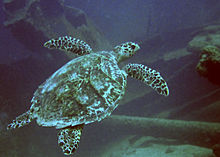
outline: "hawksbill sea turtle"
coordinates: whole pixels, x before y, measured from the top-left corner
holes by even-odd
[[[31,106],[29,110],[19,116],[7,126],[7,130],[18,128],[28,124],[34,119],[36,119],[38,125],[46,127],[55,127],[58,131],[58,144],[62,149],[65,155],[70,155],[78,148],[82,132],[84,125],[97,121],[99,121],[111,115],[111,114],[118,105],[123,96],[124,96],[127,82],[127,76],[138,79],[155,90],[160,94],[165,96],[169,96],[169,90],[167,84],[160,74],[160,73],[142,64],[127,64],[121,69],[119,68],[118,63],[134,55],[140,48],[138,44],[131,42],[127,42],[117,46],[111,51],[105,51],[93,52],[89,45],[83,41],[69,36],[64,36],[56,39],[52,39],[46,42],[44,46],[50,49],[58,49],[79,55],[80,56],[70,61],[58,70],[43,83],[38,88],[35,92],[31,101]]]

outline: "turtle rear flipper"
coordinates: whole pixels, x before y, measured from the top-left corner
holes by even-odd
[[[161,77],[160,73],[155,70],[152,69],[144,65],[140,64],[127,64],[124,68],[124,69],[128,75],[132,77],[142,81],[151,87],[155,90],[160,94],[166,96],[170,95],[169,94],[169,91],[168,86],[165,80]]]
[[[84,125],[85,124],[80,124],[82,125],[73,126],[61,129],[58,133],[58,144],[62,149],[64,154],[66,155],[70,155],[77,149],[79,145],[80,139]]]
[[[28,124],[33,120],[32,115],[30,111],[29,109],[28,111],[24,113],[19,116],[9,124],[8,123],[7,130],[19,128],[23,126]]]

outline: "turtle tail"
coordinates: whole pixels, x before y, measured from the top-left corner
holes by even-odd
[[[19,128],[28,124],[32,121],[33,117],[32,119],[32,115],[29,109],[28,111],[19,116],[9,124],[8,123],[7,130],[9,130]]]
[[[69,36],[63,36],[65,37],[61,37],[54,39],[52,39],[44,43],[44,47],[51,49],[59,49],[64,51],[73,53],[81,56],[87,54],[91,53],[92,51],[91,47],[85,42],[79,39],[74,38]]]
[[[150,86],[152,88],[157,91],[157,93],[162,95],[167,96],[169,95],[169,91],[168,86],[166,82],[162,77],[159,72],[148,67],[144,65],[140,64],[127,64],[123,69],[125,70],[128,75],[132,77],[142,81],[146,84]]]

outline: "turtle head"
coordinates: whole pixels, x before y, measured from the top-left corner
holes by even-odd
[[[131,42],[128,42],[124,43],[115,47],[113,50],[116,54],[116,56],[118,60],[118,62],[120,62],[132,56],[136,53],[136,51],[140,49],[139,45],[135,43]]]

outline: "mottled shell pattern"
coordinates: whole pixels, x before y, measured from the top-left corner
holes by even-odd
[[[63,128],[69,126],[73,126],[81,124],[86,124],[101,120],[112,113],[112,111],[118,106],[119,100],[124,96],[127,79],[127,74],[119,68],[116,57],[109,52],[105,51],[101,51],[97,53],[93,53],[76,58],[70,61],[57,71],[38,88],[34,94],[30,111],[33,112],[33,118],[36,118],[38,124],[44,126],[53,126],[57,128]]]

